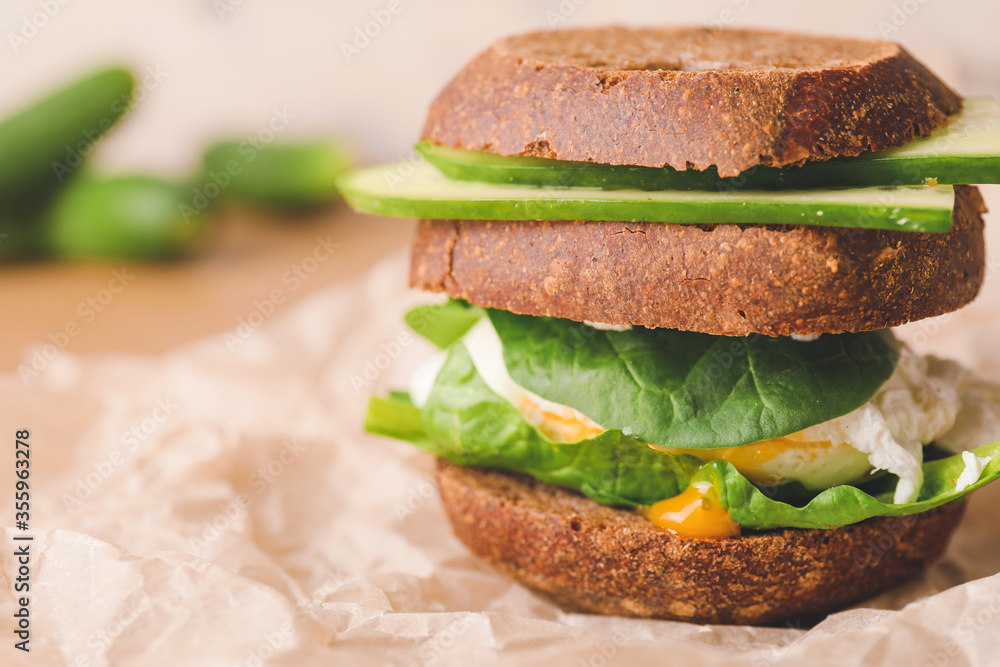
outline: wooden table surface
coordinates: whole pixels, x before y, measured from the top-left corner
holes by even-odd
[[[255,309],[255,301],[264,302],[278,289],[283,298],[275,310],[282,311],[305,296],[328,285],[361,274],[383,256],[407,244],[413,232],[413,220],[360,216],[341,204],[296,216],[280,216],[232,207],[219,215],[217,236],[208,252],[192,260],[158,264],[130,262],[92,263],[54,261],[0,266],[0,372],[17,370],[31,344],[54,345],[76,354],[103,352],[160,353],[178,345],[234,327]]]

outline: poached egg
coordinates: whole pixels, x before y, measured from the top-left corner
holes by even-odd
[[[861,480],[875,470],[884,470],[900,478],[893,497],[896,504],[914,501],[922,484],[923,445],[933,442],[956,454],[1000,438],[1000,385],[981,380],[955,362],[920,355],[902,344],[899,361],[893,375],[866,404],[848,414],[789,435],[739,447],[710,449],[651,448],[692,455],[706,461],[720,459],[728,461],[755,484],[772,485],[792,480],[816,490]],[[462,339],[480,376],[490,389],[518,408],[525,419],[554,441],[571,442],[596,436],[604,430],[599,424],[571,407],[548,401],[515,383],[504,364],[501,340],[486,317],[477,322]],[[412,378],[410,395],[415,405],[423,407],[446,356],[442,352],[426,362]],[[967,459],[966,478],[974,474],[973,467],[982,467],[980,462]]]

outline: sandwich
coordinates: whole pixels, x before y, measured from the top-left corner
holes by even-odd
[[[964,512],[967,494],[1000,476],[1000,388],[950,361],[918,354],[889,329],[956,310],[974,299],[984,279],[983,200],[974,184],[1000,182],[1000,107],[992,100],[964,100],[899,45],[888,42],[746,30],[611,27],[532,33],[500,40],[467,64],[433,101],[417,148],[424,160],[354,171],[339,182],[348,203],[364,212],[421,218],[412,247],[410,285],[447,296],[447,301],[417,307],[404,316],[411,328],[441,349],[417,371],[408,390],[370,398],[366,430],[413,443],[436,456],[440,495],[455,533],[473,553],[522,583],[573,610],[704,623],[772,624],[819,617],[901,583],[941,555]]]

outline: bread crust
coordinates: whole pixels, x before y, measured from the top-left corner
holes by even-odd
[[[940,556],[965,510],[964,500],[909,517],[884,517],[830,530],[787,529],[744,533],[743,537],[724,540],[679,539],[632,511],[603,506],[578,494],[521,475],[466,467],[438,460],[438,479],[441,496],[456,535],[478,556],[529,587],[545,593],[568,608],[598,613],[708,623],[767,625],[826,614],[902,583]]]
[[[977,188],[957,185],[952,231],[942,234],[804,226],[712,225],[586,221],[528,221],[422,220],[412,246],[411,285],[485,306],[519,313],[605,323],[683,329],[719,335],[741,336],[753,333],[776,335],[852,332],[881,329],[949,312],[969,303],[980,290],[986,269],[982,214],[986,209]]]
[[[508,155],[528,155],[565,160],[703,170],[714,164],[722,176],[734,176],[756,165],[779,166],[894,147],[947,124],[947,116],[961,109],[961,98],[897,43],[750,30],[717,30],[702,28],[606,28],[535,32],[500,40],[470,62],[440,93],[429,108],[422,139],[443,145]]]

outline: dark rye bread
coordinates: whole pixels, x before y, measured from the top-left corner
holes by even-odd
[[[518,221],[424,220],[419,223],[412,250],[411,286],[442,292],[475,304],[520,313],[595,322],[681,329],[720,335],[776,335],[848,332],[880,329],[953,311],[973,300],[984,279],[985,255],[982,214],[986,210],[977,188],[957,185],[952,231],[942,234],[800,226],[708,225],[585,221]]]
[[[703,170],[714,164],[722,176],[733,176],[756,165],[780,166],[894,147],[949,123],[947,116],[961,109],[961,98],[897,43],[751,30],[607,27],[530,33],[500,40],[470,62],[433,101],[423,131],[423,139],[441,145],[511,155],[529,155],[565,160]]]
[[[908,517],[876,518],[854,525],[828,530],[788,529],[745,533],[742,537],[724,540],[679,539],[634,512],[602,506],[578,494],[524,476],[460,466],[439,459],[438,478],[441,496],[456,535],[476,554],[506,574],[573,609],[599,613],[709,623],[766,625],[830,612],[897,585],[940,556],[964,512],[964,501]]]

